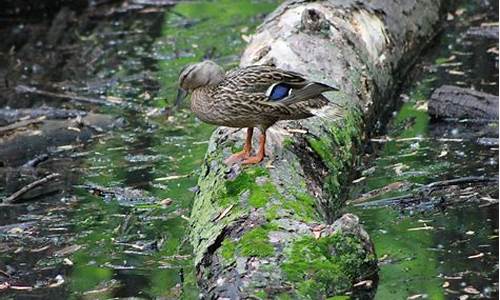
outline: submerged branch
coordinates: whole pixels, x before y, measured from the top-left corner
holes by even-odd
[[[34,188],[44,184],[59,177],[61,175],[57,173],[53,173],[48,175],[25,186],[4,199],[3,202],[5,204],[10,204],[15,202],[23,195]]]

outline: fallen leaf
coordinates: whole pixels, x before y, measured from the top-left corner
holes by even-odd
[[[290,128],[286,130],[290,133],[299,133],[303,134],[308,133],[308,131],[303,129],[298,129]]]
[[[157,178],[153,180],[157,181],[168,181],[178,179],[185,178],[189,176],[191,174],[186,174],[184,175],[174,175],[163,177]]]
[[[162,200],[161,199],[160,204],[164,206],[168,206],[172,204],[173,202],[174,201],[170,198],[167,198]]]
[[[481,293],[478,290],[471,286],[466,287],[464,288],[464,292],[469,293],[467,294],[472,294],[476,295]]]
[[[353,184],[358,183],[366,179],[366,177],[362,176],[364,177],[361,177],[352,181]]]
[[[52,288],[60,286],[63,284],[64,284],[65,281],[62,275],[57,275],[55,278],[55,282],[48,285],[49,288]]]
[[[73,266],[74,263],[70,260],[71,259],[66,258],[63,260],[63,263],[64,265]]]
[[[114,103],[119,104],[123,102],[123,99],[115,96],[107,96],[106,99],[110,102]]]
[[[57,256],[65,256],[73,253],[79,250],[82,246],[80,245],[71,245],[64,248],[54,252],[54,255]]]
[[[479,253],[479,254],[468,256],[468,259],[472,259],[479,258],[484,256],[484,253]]]
[[[448,151],[444,150],[442,150],[440,154],[439,153],[438,158],[440,158],[446,156],[448,153]]]
[[[365,286],[369,288],[372,286],[373,282],[372,280],[365,280],[358,282],[353,285],[354,287]]]
[[[69,126],[68,128],[67,126],[67,129],[73,131],[77,132],[81,132],[81,129],[76,127]]]
[[[313,228],[312,227],[312,232],[315,238],[318,239],[321,237],[322,230],[326,227],[325,226],[324,224],[319,224],[321,225],[318,225]]]
[[[427,297],[427,294],[417,294],[415,295],[414,295],[407,297],[408,300],[419,299]]]
[[[462,71],[456,70],[448,70],[448,73],[452,75],[464,75],[466,74]]]
[[[8,233],[11,234],[18,234],[23,232],[23,229],[19,227],[14,227],[10,229],[6,232]]]
[[[431,226],[422,226],[424,227],[409,228],[408,231],[414,231],[427,230],[431,230],[435,229]]]
[[[486,50],[488,51],[485,52],[490,53],[497,54],[498,56],[499,52],[499,49],[496,47],[492,47]]]
[[[14,286],[12,285],[11,284],[10,289],[15,290],[26,291],[30,291],[34,288],[30,286]]]
[[[230,206],[223,210],[221,214],[213,221],[216,222],[217,222],[224,218],[227,214],[234,206],[234,204],[231,204]]]
[[[464,14],[466,10],[467,9],[461,8],[459,10],[458,8],[455,12],[455,14],[456,16],[460,16]]]
[[[2,290],[6,289],[10,287],[10,284],[7,282],[2,282],[4,283],[0,283],[0,290]]]
[[[30,250],[30,252],[35,253],[44,251],[48,249],[49,247],[50,249],[50,245],[46,245],[46,246],[39,248]]]

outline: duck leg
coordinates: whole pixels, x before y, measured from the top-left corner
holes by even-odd
[[[247,127],[247,133],[245,141],[245,144],[242,151],[233,154],[224,161],[228,165],[234,164],[236,162],[240,160],[249,158],[252,147],[253,127],[249,127],[248,129]]]
[[[259,139],[259,148],[257,152],[256,156],[249,157],[242,162],[242,164],[256,164],[262,161],[265,155],[266,132],[266,131],[267,130],[263,130]]]

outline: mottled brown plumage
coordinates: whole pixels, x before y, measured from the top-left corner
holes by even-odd
[[[265,134],[267,129],[279,120],[286,120],[303,119],[313,116],[312,110],[326,106],[329,102],[321,93],[338,89],[318,82],[309,81],[300,74],[265,65],[250,66],[232,71],[225,74],[223,69],[212,61],[204,61],[184,68],[180,75],[179,80],[180,87],[191,94],[191,108],[198,118],[207,123],[231,127],[248,128],[245,146],[243,151],[230,157],[226,162],[231,163],[243,159],[243,163],[249,164],[259,162],[264,158]],[[250,158],[251,144],[251,139],[254,127],[258,127],[262,134],[260,147],[256,156]]]

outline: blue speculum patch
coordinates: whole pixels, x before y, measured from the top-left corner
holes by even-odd
[[[269,99],[272,101],[278,101],[288,96],[291,88],[285,84],[281,83],[274,86],[270,94]]]

